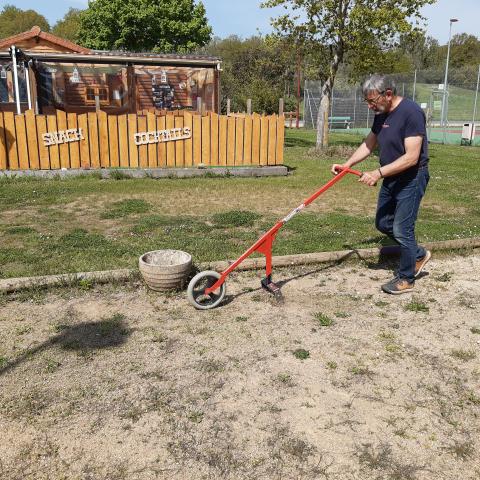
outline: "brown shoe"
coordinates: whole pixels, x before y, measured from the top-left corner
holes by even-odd
[[[431,258],[432,254],[429,250],[426,250],[426,253],[424,257],[419,260],[416,261],[415,272],[415,278],[417,278],[424,268],[427,263]]]
[[[413,290],[414,286],[414,282],[410,283],[405,279],[399,279],[398,277],[394,277],[391,281],[381,286],[382,290],[386,293],[392,294],[396,295],[409,292]]]

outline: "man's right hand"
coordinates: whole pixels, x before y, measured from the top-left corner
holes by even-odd
[[[342,170],[346,168],[350,168],[350,166],[346,163],[342,164],[333,164],[331,168],[331,173],[335,175],[337,175]]]

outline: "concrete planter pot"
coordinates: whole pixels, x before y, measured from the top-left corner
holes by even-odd
[[[185,252],[176,250],[158,250],[145,253],[139,259],[139,268],[142,276],[148,286],[155,291],[165,291],[179,289],[184,289],[192,266],[192,260],[191,255]]]

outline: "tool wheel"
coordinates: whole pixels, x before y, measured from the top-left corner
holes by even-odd
[[[206,310],[214,308],[220,304],[224,298],[226,293],[226,286],[225,282],[215,291],[205,296],[205,290],[215,284],[216,282],[221,276],[218,272],[212,271],[203,271],[194,276],[190,282],[187,289],[187,297],[190,303],[197,309]]]

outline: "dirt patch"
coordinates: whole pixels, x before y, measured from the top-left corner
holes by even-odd
[[[4,298],[0,315],[0,429],[0,477],[7,479],[280,479],[429,479],[479,479],[480,415],[480,253],[466,257],[434,258],[428,266],[428,274],[418,281],[414,294],[397,297],[382,295],[378,286],[391,277],[391,271],[372,264],[349,264],[277,271],[274,278],[281,283],[285,302],[277,305],[259,288],[258,276],[250,271],[230,277],[224,306],[204,313],[190,308],[183,294],[163,295],[146,291],[142,285],[113,286]]]

